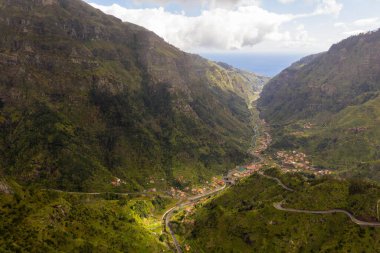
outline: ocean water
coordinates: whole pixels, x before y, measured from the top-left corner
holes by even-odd
[[[250,53],[246,54],[242,53],[213,54],[209,53],[202,53],[201,56],[214,61],[223,62],[240,69],[246,70],[266,76],[272,77],[280,73],[284,69],[288,67],[293,63],[297,61],[307,55],[297,54],[268,54]]]

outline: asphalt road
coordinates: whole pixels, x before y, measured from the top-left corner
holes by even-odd
[[[342,213],[348,216],[351,220],[353,222],[358,225],[363,226],[380,227],[380,222],[368,222],[359,220],[352,215],[352,214],[345,210],[339,209],[334,209],[323,211],[315,211],[296,209],[290,208],[286,208],[282,207],[283,202],[278,202],[280,203],[274,203],[273,206],[278,210],[289,212],[298,213],[317,214],[325,214]]]
[[[288,187],[284,184],[282,182],[280,179],[263,174],[265,173],[260,172],[261,175],[269,179],[276,181],[278,185],[285,189],[285,190],[289,191],[294,192],[294,190]]]
[[[291,212],[296,213],[319,214],[325,214],[342,213],[348,216],[351,220],[353,222],[358,225],[363,226],[380,227],[380,222],[370,222],[362,221],[354,217],[352,214],[345,210],[341,209],[333,209],[321,211],[319,210],[315,211],[311,210],[304,210],[300,209],[286,208],[282,207],[283,202],[276,202],[278,203],[273,203],[274,208],[281,211]],[[288,187],[282,183],[280,179],[273,177],[265,175],[261,172],[260,174],[265,177],[276,181],[278,185],[285,189],[285,190],[292,191],[293,193],[294,190]]]
[[[188,198],[187,200],[178,202],[175,206],[165,212],[162,217],[163,222],[164,226],[164,230],[168,229],[168,233],[169,232],[171,236],[176,249],[176,253],[181,253],[183,252],[179,243],[175,236],[175,235],[170,225],[170,220],[175,210],[177,210],[181,208],[183,208],[199,201],[207,197],[214,195],[223,190],[226,188],[226,185],[223,186],[208,192],[192,197]]]

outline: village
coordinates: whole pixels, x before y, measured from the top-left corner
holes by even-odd
[[[237,166],[221,178],[217,177],[212,177],[211,182],[207,182],[206,186],[195,188],[186,187],[183,191],[172,187],[169,193],[170,195],[181,199],[185,199],[190,195],[197,196],[206,194],[222,186],[230,186],[236,184],[241,180],[250,176],[256,173],[262,174],[261,170],[270,167],[276,167],[280,169],[282,173],[306,172],[312,174],[321,176],[324,175],[328,175],[332,173],[330,170],[320,170],[313,167],[308,159],[307,155],[301,152],[293,151],[279,151],[272,156],[270,155],[264,155],[263,153],[268,147],[272,140],[270,135],[266,131],[264,134],[256,140],[255,148],[250,151],[258,160],[255,161],[250,164],[242,166]],[[184,224],[190,225],[194,224],[194,219],[191,217],[194,212],[196,204],[200,202],[192,202],[182,210],[184,211],[181,214],[181,222]],[[190,245],[186,244],[185,243],[184,248],[187,253],[191,250]],[[311,124],[306,127],[312,127]]]
[[[276,154],[276,159],[280,161],[281,166],[281,170],[286,173],[291,172],[307,172],[316,175],[328,175],[332,173],[331,170],[323,169],[317,169],[312,166],[310,162],[307,158],[307,155],[301,152],[293,151],[278,151]]]
[[[290,151],[281,150],[274,154],[273,157],[269,156],[264,157],[263,153],[268,147],[272,140],[270,135],[264,130],[264,134],[255,140],[255,148],[250,151],[258,160],[246,165],[241,166],[237,166],[233,169],[228,171],[224,176],[215,176],[201,185],[187,186],[182,189],[176,187],[172,187],[164,193],[176,199],[186,199],[193,196],[202,195],[226,185],[227,186],[233,185],[242,179],[250,176],[269,166],[273,166],[278,168],[284,173],[305,172],[319,176],[332,174],[332,170],[322,169],[317,169],[312,166],[306,154],[294,150]],[[111,183],[114,187],[119,186],[126,183],[122,180],[115,177]],[[147,184],[150,185],[155,185],[156,181],[154,178],[150,178]],[[158,192],[156,188],[153,187],[145,191],[152,193]],[[176,179],[180,182],[184,182],[187,180],[182,176]],[[310,124],[305,124],[306,129],[313,126]],[[266,125],[264,121],[261,125]]]

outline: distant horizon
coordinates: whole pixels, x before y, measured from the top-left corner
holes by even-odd
[[[172,0],[83,0],[94,7],[123,21],[139,25],[155,33],[169,43],[186,52],[249,52],[279,52],[287,54],[293,52],[317,52],[326,51],[332,45],[350,36],[375,30],[380,27],[380,19],[378,12],[380,5],[380,0],[369,0],[370,4],[360,4],[356,1],[344,0],[320,0],[306,1],[284,0],[196,0],[192,1]]]
[[[236,68],[272,78],[288,67],[295,62],[306,56],[311,54],[299,53],[288,54],[280,53],[243,53],[239,52],[237,53],[198,53],[203,57],[210,60],[218,62],[222,62],[232,66]]]

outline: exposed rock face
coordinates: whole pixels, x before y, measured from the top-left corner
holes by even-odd
[[[228,69],[195,55],[187,54],[170,45],[150,31],[102,13],[79,0],[18,0],[12,1],[0,0],[0,29],[2,33],[0,40],[0,98],[4,105],[0,110],[0,166],[6,168],[6,172],[27,182],[41,182],[50,186],[91,190],[95,187],[108,189],[114,176],[126,181],[125,187],[139,189],[149,176],[164,178],[163,184],[176,183],[176,171],[189,170],[195,181],[207,177],[247,158],[246,151],[252,131],[249,125],[250,114],[247,103],[265,78],[232,69]]]

